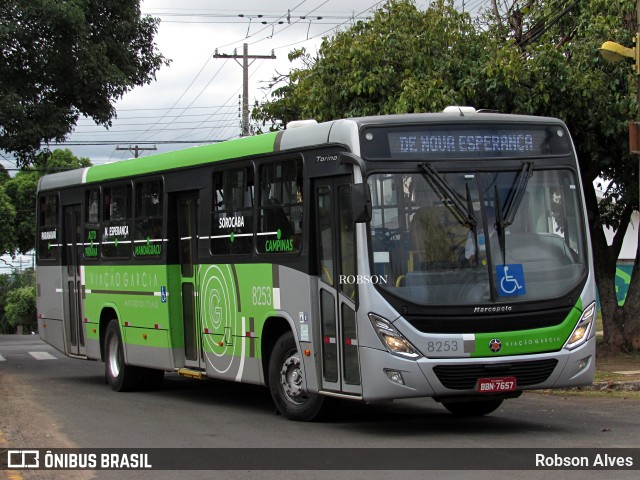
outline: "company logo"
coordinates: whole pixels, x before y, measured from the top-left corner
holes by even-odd
[[[39,450],[8,450],[8,462],[7,467],[19,469],[36,468],[40,467]]]
[[[495,338],[489,342],[489,348],[493,353],[497,353],[501,350],[502,346],[502,342],[499,339]]]
[[[512,306],[505,305],[503,306],[495,306],[485,307],[479,306],[474,308],[473,313],[499,313],[510,312],[514,309],[513,308]]]
[[[504,344],[509,347],[519,347],[535,345],[541,345],[551,343],[562,343],[562,338],[557,336],[555,337],[546,337],[532,338],[528,338],[517,340],[508,341]]]

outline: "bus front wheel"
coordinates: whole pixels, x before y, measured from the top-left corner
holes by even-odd
[[[297,348],[293,334],[289,331],[281,336],[276,343],[269,364],[269,383],[271,395],[278,411],[288,419],[303,421],[312,421],[320,412],[324,403],[324,397],[317,394],[305,392],[300,353]]]
[[[139,387],[141,380],[141,370],[137,367],[126,365],[124,357],[124,348],[118,320],[113,318],[109,323],[106,330],[104,347],[105,357],[105,373],[107,381],[114,391],[132,391]]]
[[[457,416],[465,416],[469,417],[474,416],[482,416],[494,412],[502,403],[504,399],[493,399],[489,400],[474,401],[460,402],[442,402],[443,406],[451,413]]]

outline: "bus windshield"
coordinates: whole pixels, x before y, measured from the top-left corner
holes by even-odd
[[[585,234],[580,213],[579,186],[574,172],[569,169],[536,169],[529,163],[519,170],[487,172],[448,172],[442,167],[420,164],[420,172],[373,174],[368,180],[372,196],[373,216],[371,223],[372,271],[387,281],[378,283],[379,287],[405,301],[417,304],[458,305],[497,302],[501,303],[559,297],[577,286],[586,272]]]

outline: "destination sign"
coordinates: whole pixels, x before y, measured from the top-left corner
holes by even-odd
[[[530,134],[517,134],[513,133],[484,135],[460,134],[439,135],[419,134],[410,133],[406,134],[389,134],[390,149],[392,153],[408,154],[419,153],[441,153],[446,152],[455,153],[462,152],[466,153],[471,152],[534,152],[534,137]]]
[[[370,159],[380,158],[419,159],[452,158],[488,158],[525,157],[567,154],[571,152],[568,136],[560,126],[507,126],[483,125],[475,126],[463,125],[458,127],[435,125],[430,126],[403,128],[378,128],[367,130],[363,136],[362,145],[363,156]]]

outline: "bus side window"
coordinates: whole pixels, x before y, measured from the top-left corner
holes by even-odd
[[[54,260],[58,258],[59,245],[58,218],[58,198],[56,194],[41,196],[39,200],[38,253],[39,260]]]
[[[213,196],[211,238],[211,254],[216,255],[239,254],[251,254],[253,247],[254,191],[254,172],[252,165],[213,173]]]
[[[130,184],[107,187],[103,189],[103,219],[102,226],[103,232],[101,246],[102,244],[102,256],[107,259],[112,258],[129,258],[131,253],[132,236],[129,231],[131,216],[131,209],[132,191]]]
[[[282,253],[299,254],[302,248],[302,228],[303,222],[302,159],[292,159],[274,163],[264,164],[260,171],[260,218],[258,230],[257,244],[258,252],[263,253]]]
[[[88,260],[97,260],[99,255],[100,235],[99,211],[100,199],[100,192],[98,188],[85,191],[85,213],[83,249],[82,248],[83,257]]]
[[[158,179],[150,181],[136,182],[135,189],[134,246],[133,248],[135,257],[140,258],[156,258],[161,256],[163,243],[162,235],[163,219],[163,188],[162,181]]]

